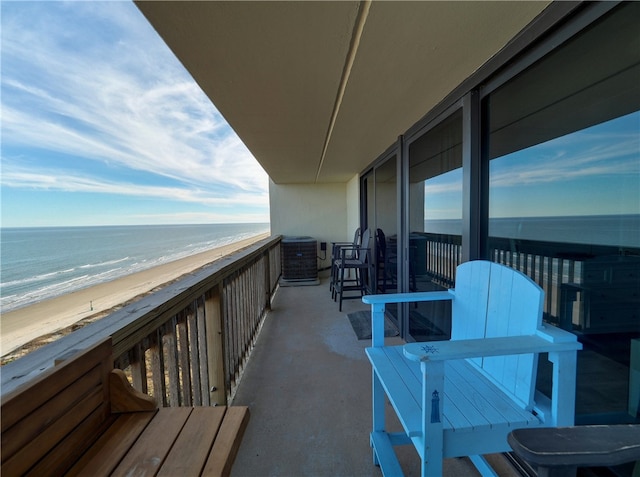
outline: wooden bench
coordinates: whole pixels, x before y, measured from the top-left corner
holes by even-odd
[[[508,441],[516,454],[526,461],[536,466],[538,477],[575,477],[577,468],[585,466],[593,467],[614,466],[636,461],[634,475],[640,475],[640,425],[593,425],[555,428],[517,429],[508,435]]]
[[[1,470],[3,477],[23,475],[43,476],[52,475],[149,475],[184,476],[201,475],[224,476],[229,474],[249,418],[248,407],[191,407],[157,408],[154,399],[133,389],[122,371],[112,369],[111,340],[107,339],[47,370],[33,380],[5,396],[2,401]]]
[[[414,293],[364,296],[362,300],[372,306],[372,347],[365,349],[373,369],[373,427],[370,437],[375,463],[380,465],[384,475],[403,475],[393,447],[397,445],[413,444],[422,460],[422,476],[442,476],[443,458],[469,456],[482,475],[496,475],[481,455],[512,450],[507,442],[508,432],[521,427],[568,426],[573,424],[575,408],[576,352],[582,347],[572,333],[542,324],[544,292],[529,278],[511,268],[485,261],[463,263],[457,269],[455,290]],[[408,303],[435,300],[452,300],[452,337],[450,341],[417,342],[399,346],[384,346],[384,311],[386,303]],[[538,356],[545,352],[553,365],[551,399],[537,393],[535,387]],[[391,432],[385,428],[385,410],[387,397],[402,424],[402,432]]]

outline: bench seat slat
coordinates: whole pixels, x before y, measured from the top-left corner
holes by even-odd
[[[218,432],[227,408],[222,406],[208,408],[198,407],[194,408],[162,467],[157,475],[169,477],[178,476],[195,476],[200,475]]]
[[[444,425],[444,429],[450,429],[455,431],[459,429],[478,429],[490,426],[490,419],[496,415],[495,411],[492,407],[487,408],[485,400],[476,398],[474,390],[469,384],[470,378],[468,375],[468,370],[461,361],[459,361],[445,363],[445,378],[444,391],[445,397],[443,414],[447,419]]]
[[[397,353],[396,347],[387,347],[385,348],[367,348],[366,353],[371,361],[374,372],[378,375],[387,395],[396,411],[402,425],[409,436],[421,435],[421,430],[420,423],[422,418],[422,414],[420,402],[421,398],[421,392],[418,387],[418,395],[417,399],[415,395],[416,388],[412,385],[407,386],[405,379],[410,382],[414,381],[412,373],[407,366],[404,375],[398,372],[392,363],[393,359],[386,353]]]
[[[155,415],[156,411],[141,412],[120,414],[115,421],[96,442],[67,473],[67,477],[80,476],[90,474],[97,477],[109,475],[126,454]]]
[[[471,364],[462,360],[448,362],[447,377],[445,381],[445,392],[457,382],[461,392],[472,405],[465,410],[467,415],[476,414],[491,427],[504,424],[508,426],[515,425],[540,425],[539,419],[530,412],[523,409],[515,402],[509,398]],[[448,408],[445,402],[445,413]],[[464,384],[459,384],[463,380]],[[451,400],[447,399],[447,403]]]
[[[132,476],[155,475],[164,461],[174,443],[176,438],[186,422],[193,408],[175,408],[161,408],[128,453],[112,473],[114,477],[121,476],[134,477]]]
[[[249,418],[249,411],[248,407],[238,407],[228,407],[225,416],[215,441],[202,475],[227,477],[230,475],[231,467],[239,449],[242,437],[247,426]]]

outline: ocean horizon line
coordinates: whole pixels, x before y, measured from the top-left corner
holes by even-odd
[[[621,247],[640,248],[640,213],[636,214],[594,215],[511,217],[490,217],[488,222],[489,228],[488,232],[489,238],[493,237],[548,242],[554,242]],[[426,232],[439,233],[449,235],[461,235],[462,225],[462,219],[433,219],[425,218],[423,227]]]
[[[231,226],[240,225],[270,225],[270,222],[232,222],[210,223],[194,223],[174,224],[170,223],[164,224],[114,224],[92,225],[50,225],[6,226],[0,225],[0,230],[19,229],[49,229],[92,228],[103,228],[136,227],[175,227],[208,226],[218,226],[227,225]]]
[[[234,224],[200,225],[177,224],[148,226],[103,226],[16,228],[2,229],[0,288],[0,309],[4,312],[11,311],[52,298],[159,266],[171,262],[270,232],[270,223],[257,224]]]

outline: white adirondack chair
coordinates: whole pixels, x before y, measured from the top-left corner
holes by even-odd
[[[364,296],[362,300],[372,306],[372,347],[365,350],[373,367],[373,428],[370,436],[375,463],[380,465],[385,476],[403,475],[392,446],[413,444],[422,460],[422,476],[442,476],[443,458],[469,456],[482,475],[496,475],[481,455],[511,450],[506,438],[510,431],[524,427],[568,426],[573,424],[575,408],[576,353],[582,347],[573,334],[542,322],[544,292],[527,276],[509,267],[486,261],[471,261],[457,267],[456,288],[448,291]],[[384,346],[384,310],[387,303],[452,300],[452,340],[408,344],[401,346]],[[553,366],[552,396],[548,398],[535,390],[538,355],[546,352]],[[403,427],[403,432],[392,433],[385,430],[385,395],[392,404]]]

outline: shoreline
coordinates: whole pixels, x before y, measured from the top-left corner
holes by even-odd
[[[31,342],[40,341],[45,344],[81,326],[79,322],[89,323],[105,316],[126,304],[133,302],[149,293],[225,256],[242,249],[269,236],[268,232],[230,244],[218,247],[106,282],[102,283],[4,313],[0,317],[0,356],[5,359],[8,355],[25,354],[36,345]],[[20,348],[30,348],[21,354]]]

